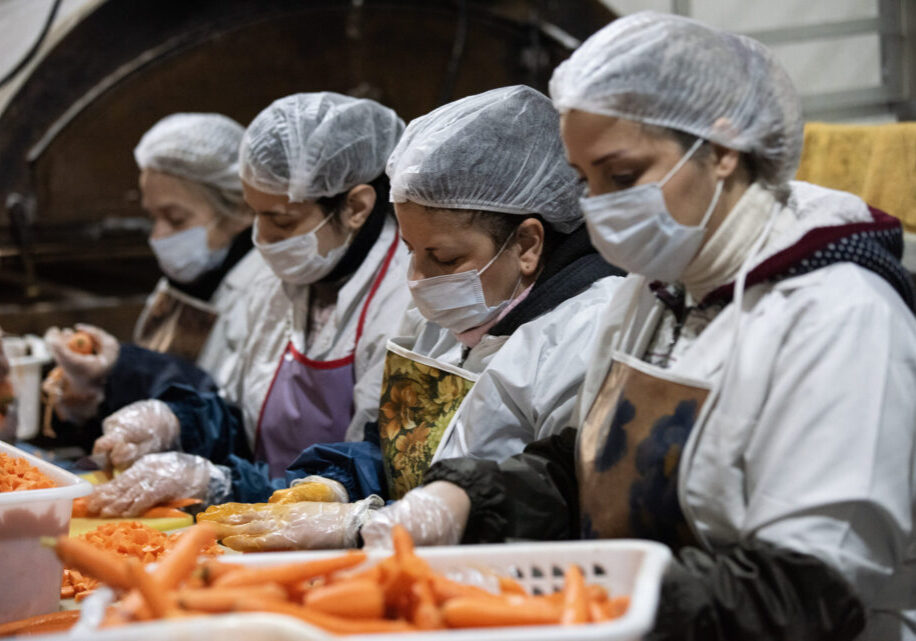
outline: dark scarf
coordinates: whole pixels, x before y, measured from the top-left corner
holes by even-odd
[[[599,279],[614,275],[622,276],[626,273],[605,261],[591,245],[585,225],[580,225],[576,230],[563,236],[546,261],[542,270],[527,297],[487,332],[491,335],[498,336],[510,335],[520,326],[555,308],[563,302],[581,293]]]
[[[249,226],[240,232],[232,239],[228,253],[221,264],[215,268],[206,272],[190,283],[180,283],[170,278],[168,280],[172,287],[198,300],[209,301],[223,280],[227,273],[253,249],[252,228]]]

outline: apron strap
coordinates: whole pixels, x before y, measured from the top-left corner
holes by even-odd
[[[361,312],[358,323],[354,346],[354,351],[362,336],[363,331],[368,309],[389,268],[395,254],[399,240],[398,232],[395,232],[394,238],[390,246],[387,251],[385,258],[373,283],[366,301]]]

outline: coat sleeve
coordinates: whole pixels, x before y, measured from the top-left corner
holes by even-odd
[[[913,609],[912,588],[916,581],[913,559],[913,510],[916,451],[916,322],[887,284],[871,273],[849,265],[836,271],[834,286],[808,305],[783,339],[772,368],[768,394],[745,449],[746,512],[741,522],[742,536],[817,557],[841,573],[851,583],[871,614],[881,618],[881,611]]]
[[[363,499],[372,494],[387,498],[387,485],[384,474],[381,452],[377,442],[362,441],[312,445],[304,451],[287,469],[287,478],[289,482],[297,478],[315,475],[338,481],[346,488],[351,502]]]
[[[490,460],[464,458],[448,459],[435,463],[424,477],[424,484],[439,480],[449,481],[463,488],[471,498],[471,507],[463,543],[500,542],[513,539],[559,540],[577,538],[579,530],[578,489],[575,474],[574,454],[577,431],[568,427],[558,434],[530,444],[523,452],[500,463]]]

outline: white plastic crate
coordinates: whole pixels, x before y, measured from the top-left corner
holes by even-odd
[[[418,548],[416,552],[438,571],[456,579],[469,571],[493,572],[516,578],[530,593],[550,593],[562,588],[564,570],[571,563],[581,567],[588,582],[602,585],[614,596],[630,596],[630,607],[622,617],[606,623],[564,627],[544,626],[467,629],[393,635],[383,634],[350,636],[345,638],[367,641],[485,641],[548,641],[566,640],[636,641],[651,629],[655,615],[662,575],[670,559],[669,548],[657,543],[633,540],[588,541]],[[273,624],[265,628],[266,615],[224,615],[200,619],[146,624],[95,632],[90,635],[60,635],[41,637],[47,641],[105,641],[116,639],[160,641],[197,640],[211,636],[222,640],[257,641],[276,638],[285,641],[307,641],[337,638],[296,620],[279,617],[287,622],[274,632]],[[230,561],[258,567],[311,560],[339,555],[340,551],[253,554],[233,556]],[[387,551],[370,551],[369,564],[391,555]],[[231,636],[222,637],[223,630],[232,630]]]
[[[0,493],[0,623],[54,611],[59,603],[62,567],[53,550],[40,546],[40,536],[55,536],[68,533],[72,509],[72,499],[90,494],[93,489],[89,483],[66,471],[5,443],[0,442],[0,452],[18,458],[23,458],[57,483],[58,487],[54,488]]]

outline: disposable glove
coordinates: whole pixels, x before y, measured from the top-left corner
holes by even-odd
[[[78,324],[75,329],[90,335],[95,349],[92,354],[83,354],[69,348],[68,344],[75,332],[68,328],[61,330],[54,326],[45,333],[44,340],[58,365],[43,382],[42,389],[58,416],[65,421],[81,424],[95,415],[99,404],[103,401],[106,380],[117,359],[120,347],[116,339],[101,329],[88,325]]]
[[[105,455],[115,468],[125,468],[147,454],[173,449],[177,445],[181,424],[166,403],[152,399],[139,401],[126,406],[104,419],[102,426],[103,435],[96,440],[93,449],[93,456]]]
[[[463,535],[470,509],[470,500],[464,490],[454,484],[443,481],[436,481],[428,485],[411,490],[400,500],[373,513],[362,528],[361,534],[366,547],[392,548],[391,529],[396,524],[400,524],[406,528],[416,545],[454,545],[459,543]]]
[[[305,501],[322,502],[338,502],[345,503],[349,501],[349,496],[345,487],[337,481],[319,476],[310,476],[293,481],[290,488],[276,490],[269,499],[269,503],[293,503]]]
[[[207,521],[215,526],[222,544],[233,549],[245,552],[272,550],[311,549],[334,549],[356,547],[359,530],[370,514],[384,504],[380,497],[372,495],[354,503],[324,502],[271,503],[244,504],[230,503],[209,508],[198,516],[198,521]]]
[[[231,491],[231,475],[227,467],[217,466],[204,458],[189,454],[176,452],[146,454],[127,470],[110,482],[97,486],[87,500],[90,513],[97,513],[103,517],[136,517],[157,504],[185,497],[202,499],[205,503],[217,503],[226,499]]]

